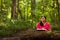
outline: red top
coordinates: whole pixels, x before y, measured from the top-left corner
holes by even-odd
[[[38,31],[39,30],[50,30],[51,28],[50,24],[48,23],[50,22],[46,22],[43,27],[42,25],[41,27],[40,23],[41,22],[39,22],[36,27]]]

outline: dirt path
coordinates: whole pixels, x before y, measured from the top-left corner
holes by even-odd
[[[0,40],[60,40],[60,32],[49,32],[43,31],[39,31],[32,29],[28,29],[26,30],[18,31],[18,32],[9,37],[0,37]]]

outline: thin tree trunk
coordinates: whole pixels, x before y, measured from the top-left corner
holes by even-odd
[[[28,6],[29,2],[28,0],[27,1],[27,20],[28,18],[28,10],[29,4]]]
[[[33,25],[33,18],[35,17],[35,13],[34,15],[35,12],[36,2],[36,0],[31,0],[31,10],[32,22],[32,27]]]
[[[36,4],[36,0],[31,0],[31,14],[34,18],[35,14],[34,15],[35,12]]]
[[[16,0],[12,0],[12,7],[11,14],[11,18],[15,19],[16,17],[17,19],[16,7],[17,7],[16,4]]]
[[[59,25],[60,23],[60,9],[58,0],[56,0],[57,6],[58,13]]]
[[[2,12],[2,1],[4,0],[1,0],[1,14]]]
[[[25,4],[23,9],[24,9],[23,13],[24,11],[24,16],[23,14],[24,18],[24,22],[26,17],[25,18]],[[24,0],[23,1],[24,3]]]
[[[3,11],[2,10],[3,6],[2,3],[3,5],[3,0],[1,0],[1,14]],[[2,21],[1,17],[2,19],[2,17],[0,13],[0,21]]]

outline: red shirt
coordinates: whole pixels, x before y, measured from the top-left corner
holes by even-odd
[[[40,22],[39,22],[36,27],[37,29],[42,30],[42,29],[49,30],[51,29],[50,23],[48,22],[46,22],[42,27],[40,24]]]

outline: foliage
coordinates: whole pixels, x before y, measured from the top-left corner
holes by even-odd
[[[42,15],[44,15],[48,18],[46,20],[50,22],[52,26],[53,29],[60,30],[59,27],[60,25],[60,17],[59,14],[60,14],[59,10],[60,12],[59,8],[60,4],[59,1],[55,0],[32,0],[34,1],[30,0],[17,0],[16,1],[16,5],[11,2],[15,1],[16,0],[14,0],[0,0],[0,35],[6,35],[11,34],[21,29],[35,28],[36,24],[41,21],[40,20],[40,19]],[[12,3],[14,5],[13,8],[16,6],[16,12],[12,9]],[[17,19],[11,18],[12,14],[13,16],[17,15],[16,18]],[[11,12],[15,12],[16,13],[13,13]],[[53,26],[57,26],[58,27],[55,27]],[[59,25],[59,26],[58,26],[58,25]]]

